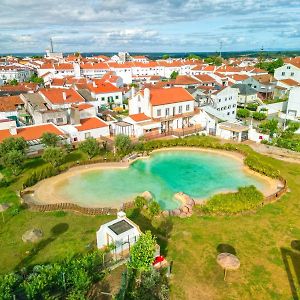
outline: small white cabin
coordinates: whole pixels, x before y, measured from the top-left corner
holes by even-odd
[[[138,225],[137,225],[129,219],[126,216],[125,212],[119,211],[116,219],[102,225],[96,234],[97,238],[97,248],[102,249],[112,244],[116,246],[114,252],[117,256],[119,254],[123,255],[129,252],[131,246],[135,244],[141,234],[141,232]]]

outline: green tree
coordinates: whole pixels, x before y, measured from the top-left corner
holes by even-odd
[[[127,135],[120,134],[116,136],[115,141],[115,145],[117,152],[123,155],[125,155],[129,154],[132,148],[132,143],[130,139]]]
[[[159,214],[161,210],[159,203],[153,200],[149,203],[148,207],[149,211],[151,217],[153,217]]]
[[[256,63],[256,67],[263,69],[268,71],[268,73],[273,74],[274,74],[275,69],[279,68],[279,67],[283,66],[284,62],[282,58],[277,58],[279,59],[269,62],[267,62],[263,60],[257,64]]]
[[[169,54],[165,54],[162,56],[162,60],[163,58],[164,60],[170,58],[170,55]]]
[[[264,113],[260,112],[254,112],[252,115],[255,120],[257,120],[261,121],[266,119],[267,117],[268,116]]]
[[[44,132],[41,138],[42,145],[43,144],[47,147],[57,147],[59,143],[60,139],[59,136],[53,133],[48,132]]]
[[[100,146],[98,142],[95,138],[89,137],[84,141],[79,144],[79,148],[82,152],[87,153],[87,154],[89,158],[90,159],[100,153]]]
[[[192,59],[199,60],[201,59],[201,57],[195,54],[191,53],[187,56],[187,59],[192,60]]]
[[[221,57],[219,56],[210,56],[204,59],[204,60],[206,63],[218,66],[221,66],[223,61]]]
[[[152,264],[154,260],[154,256],[156,243],[156,238],[152,235],[150,231],[146,231],[145,233],[140,236],[138,240],[133,246],[130,251],[130,259],[128,263],[128,268],[136,270],[140,272],[147,271],[151,270]]]
[[[1,160],[3,165],[7,168],[11,170],[14,175],[17,175],[23,167],[23,166],[25,159],[25,155],[22,151],[18,150],[12,150],[3,155]]]
[[[22,152],[24,155],[26,152],[26,150],[28,146],[24,138],[20,137],[16,138],[14,137],[10,137],[5,139],[4,139],[0,145],[0,157],[1,157],[9,152],[13,150],[16,150]]]
[[[56,167],[60,165],[64,162],[66,154],[64,150],[62,148],[58,147],[49,147],[45,149],[43,154],[42,156],[43,160],[44,160],[49,163],[54,167]]]
[[[170,79],[176,79],[179,73],[177,71],[173,71],[170,76]]]
[[[9,81],[9,85],[12,85],[17,86],[19,82],[18,81],[17,79],[14,79]]]
[[[262,131],[264,133],[268,133],[272,138],[275,132],[276,133],[278,130],[278,120],[274,119],[270,119],[272,120],[267,120],[263,122],[259,125],[259,127]]]
[[[238,109],[237,112],[237,117],[242,118],[248,118],[250,115],[250,111],[247,109]]]
[[[35,74],[32,74],[28,81],[29,82],[31,82],[39,84],[44,84],[44,82],[43,78],[37,76],[37,74],[33,73]]]
[[[135,202],[135,207],[139,209],[142,209],[144,206],[145,205],[147,204],[147,200],[143,197],[141,196],[137,196],[135,199],[134,204]]]

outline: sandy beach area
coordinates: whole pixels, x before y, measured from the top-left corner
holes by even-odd
[[[30,198],[31,201],[37,204],[45,204],[62,203],[71,202],[57,194],[57,188],[62,182],[71,177],[82,173],[96,170],[124,168],[128,168],[133,162],[139,159],[148,159],[150,156],[137,158],[128,162],[114,162],[98,163],[90,165],[78,166],[74,167],[63,173],[58,175],[41,181],[34,186],[27,189],[34,192]],[[237,152],[233,152],[222,150],[218,150],[201,148],[179,147],[175,148],[164,148],[155,150],[151,153],[155,153],[165,151],[177,151],[179,150],[212,153],[228,157],[237,160],[241,163],[241,170],[251,175],[256,177],[263,182],[264,187],[261,191],[266,197],[278,191],[278,187],[282,184],[279,180],[276,180],[260,174],[251,170],[243,164],[244,156]],[[194,199],[201,202],[205,199]],[[230,191],[222,191],[223,193]]]

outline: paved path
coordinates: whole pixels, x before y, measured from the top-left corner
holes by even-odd
[[[250,141],[243,142],[248,145],[254,150],[259,153],[267,155],[277,159],[289,162],[296,163],[300,163],[300,153],[286,149],[267,145],[263,144],[258,144],[254,142]]]

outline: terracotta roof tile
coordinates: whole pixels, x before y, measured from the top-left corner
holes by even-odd
[[[129,115],[129,116],[132,120],[136,122],[140,122],[148,120],[152,119],[151,118],[147,116],[143,113],[141,113],[137,114]]]
[[[81,125],[75,126],[76,127],[78,131],[83,131],[100,128],[107,127],[108,127],[108,124],[107,124],[103,121],[96,117],[92,117],[92,118],[81,119],[80,121]]]

